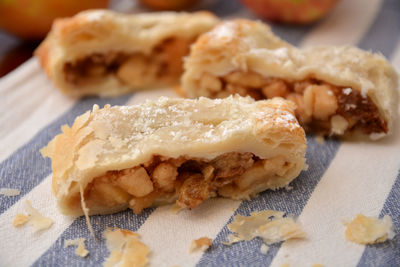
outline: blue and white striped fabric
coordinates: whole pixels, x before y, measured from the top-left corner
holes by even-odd
[[[140,232],[143,241],[152,249],[150,260],[152,266],[280,266],[286,262],[291,266],[311,266],[317,262],[326,266],[400,266],[400,130],[398,126],[393,136],[377,142],[358,143],[327,140],[323,145],[308,137],[307,161],[310,167],[293,182],[291,191],[282,190],[265,192],[251,201],[234,201],[226,199],[215,199],[207,201],[195,210],[174,214],[168,206],[147,210],[140,215],[135,215],[130,210],[107,216],[93,216],[91,220],[97,237],[109,225]],[[39,150],[60,132],[60,125],[71,124],[76,116],[91,108],[93,104],[127,105],[163,95],[174,96],[172,89],[163,89],[110,99],[89,98],[78,100],[67,98],[54,89],[39,67],[36,60],[32,59],[0,81],[0,188],[16,188],[22,192],[19,196],[12,197],[0,196],[0,266],[100,266],[108,254],[103,240],[96,241],[91,238],[84,219],[64,216],[58,212],[51,190],[51,173],[50,160],[41,158]],[[274,32],[285,40],[302,47],[324,44],[350,44],[384,54],[400,72],[400,0],[343,0],[329,16],[319,23],[311,26],[292,26],[272,25]],[[264,256],[260,251],[261,240],[237,243],[229,247],[220,243],[226,239],[229,232],[227,225],[235,214],[245,214],[266,209],[276,209],[296,216],[309,237],[305,240],[292,241],[273,245]],[[382,244],[367,246],[358,245],[345,240],[342,220],[351,218],[360,213],[372,216],[391,215],[397,234],[393,240]],[[52,218],[56,223],[48,230],[34,235],[29,227],[13,228],[11,223],[16,213],[24,211],[24,200],[29,200],[44,215]],[[237,2],[229,0],[204,1],[212,11],[223,17],[254,17]],[[86,246],[90,252],[89,257],[82,259],[74,254],[74,248],[64,248],[64,239],[87,238]],[[204,253],[188,253],[191,241],[202,236],[207,236],[213,239],[212,247]]]

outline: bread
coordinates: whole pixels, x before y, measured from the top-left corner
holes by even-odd
[[[116,96],[137,90],[177,83],[182,72],[182,57],[188,55],[190,44],[195,41],[198,36],[214,27],[219,21],[217,17],[208,12],[185,13],[167,12],[128,15],[105,10],[92,10],[82,12],[73,17],[56,20],[50,32],[47,37],[35,52],[47,74],[56,87],[66,94],[78,97],[87,95]]]
[[[236,93],[250,96],[256,99],[264,99],[279,96],[297,103],[296,115],[306,130],[327,135],[345,135],[356,132],[374,138],[382,137],[392,132],[398,106],[397,75],[390,63],[380,54],[375,54],[350,46],[323,46],[299,49],[283,41],[274,35],[268,26],[260,22],[239,19],[223,22],[212,30],[199,37],[185,61],[182,83],[183,91],[186,96],[193,98],[200,96],[219,98]]]
[[[51,157],[53,170],[52,187],[60,208],[64,214],[82,215],[86,205],[90,214],[104,214],[113,213],[130,207],[137,213],[150,206],[156,206],[176,201],[179,206],[185,208],[194,208],[207,198],[218,196],[240,199],[248,199],[267,189],[283,188],[299,175],[305,162],[306,141],[304,132],[293,115],[294,105],[289,101],[277,99],[256,102],[248,97],[235,96],[220,100],[201,98],[197,100],[160,98],[156,101],[148,101],[142,104],[133,106],[106,106],[101,109],[97,106],[77,118],[72,127],[62,126],[62,133],[55,137],[42,151],[43,156]]]

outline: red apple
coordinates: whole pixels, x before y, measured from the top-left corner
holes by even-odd
[[[274,21],[298,24],[304,24],[313,22],[321,18],[329,12],[339,0],[240,0],[255,13],[264,18]]]
[[[54,19],[60,17],[66,17],[74,15],[80,11],[87,9],[102,8],[107,8],[109,0],[0,0],[0,28],[1,28],[24,39],[40,39],[44,37],[50,29]]]
[[[158,10],[179,10],[190,7],[190,6],[194,5],[197,1],[198,0],[140,0],[143,4],[151,8]]]

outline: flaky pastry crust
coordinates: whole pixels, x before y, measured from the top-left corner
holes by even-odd
[[[178,80],[181,72],[181,58],[188,53],[189,46],[200,34],[209,30],[219,22],[218,18],[209,12],[201,12],[191,13],[165,12],[137,14],[130,15],[117,13],[107,10],[91,10],[82,12],[73,17],[57,19],[47,37],[35,52],[40,61],[43,68],[56,87],[66,94],[79,97],[86,95],[114,96],[145,88],[174,83]],[[147,75],[146,70],[156,53],[161,54],[158,61],[151,66],[154,70],[152,76],[145,80],[139,80]],[[174,70],[166,73],[165,66],[170,56],[176,56]],[[121,71],[121,65],[126,64],[125,69]]]
[[[209,32],[202,35],[191,48],[190,56],[185,59],[185,71],[182,78],[182,84],[185,94],[192,98],[200,96],[219,97],[216,93],[224,84],[214,80],[214,86],[203,88],[201,86],[209,76],[220,78],[233,73],[256,74],[256,78],[275,79],[274,81],[283,82],[291,86],[297,82],[310,81],[330,87],[331,85],[337,89],[336,95],[340,95],[344,101],[355,95],[361,98],[360,102],[365,101],[369,98],[379,111],[379,115],[382,119],[382,132],[372,130],[371,137],[381,137],[392,131],[394,121],[397,116],[398,98],[397,85],[397,75],[393,67],[382,55],[364,51],[352,46],[323,46],[299,49],[281,40],[273,34],[269,27],[263,23],[239,19],[231,21],[223,22]],[[346,105],[346,109],[354,109],[353,103]],[[336,134],[340,135],[345,133],[337,130]],[[263,93],[269,94],[268,87]],[[241,79],[241,86],[246,83]],[[276,91],[272,93],[283,93]],[[369,106],[364,109],[371,109]]]
[[[52,187],[61,211],[66,214],[82,215],[79,193],[81,186],[85,191],[85,197],[91,214],[103,214],[117,212],[128,207],[128,199],[131,207],[146,198],[156,196],[142,208],[176,201],[183,207],[193,208],[205,199],[217,195],[239,199],[248,198],[267,189],[274,189],[286,186],[300,173],[305,162],[306,141],[304,131],[299,125],[293,114],[294,105],[289,101],[277,99],[256,102],[248,97],[235,96],[217,100],[202,98],[197,100],[160,98],[156,101],[148,101],[140,105],[130,106],[106,106],[102,109],[96,107],[77,118],[72,127],[62,126],[62,133],[55,137],[42,151],[43,156],[51,157],[53,173]],[[90,190],[96,187],[96,179],[106,183],[118,183],[119,175],[127,170],[135,172],[134,176],[125,176],[122,187],[119,183],[116,190],[126,189],[129,184],[136,183],[138,187],[121,194],[124,201],[111,205],[101,205],[90,200]],[[156,168],[166,169],[174,164],[175,168],[171,187],[158,180],[160,176]],[[187,182],[190,177],[200,186],[194,188],[196,194],[202,187],[206,192],[202,192],[200,201],[192,201],[191,185]],[[248,166],[240,171],[239,163]],[[229,165],[229,157],[234,163],[238,166]],[[133,206],[134,211],[140,212],[141,208]],[[101,193],[110,192],[102,187]],[[221,176],[217,182],[217,171]],[[248,157],[241,160],[240,155]],[[158,160],[153,159],[156,154]],[[233,172],[224,176],[229,171]]]

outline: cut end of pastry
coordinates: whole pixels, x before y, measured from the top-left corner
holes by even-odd
[[[187,13],[183,12],[164,12],[132,15],[120,14],[107,10],[90,10],[79,13],[75,17],[58,19],[54,23],[51,31],[45,40],[35,52],[47,74],[57,87],[65,93],[74,96],[94,95],[109,96],[114,96],[142,89],[177,84],[183,69],[182,57],[188,55],[190,46],[200,34],[209,30],[220,21],[216,16],[208,12]]]
[[[62,211],[67,214],[81,215],[113,213],[130,207],[135,213],[140,213],[144,208],[175,202],[181,208],[195,208],[208,198],[219,196],[237,199],[248,199],[267,189],[275,189],[287,186],[304,168],[306,143],[305,134],[293,114],[294,104],[282,99],[255,102],[252,98],[237,96],[214,100],[202,98],[197,100],[161,98],[157,101],[149,101],[137,106],[96,108],[79,117],[71,127],[64,127],[63,132],[52,141],[54,148],[49,156],[52,160],[53,172],[53,187]]]
[[[261,23],[243,20],[234,20],[221,23],[209,32],[202,35],[192,47],[190,55],[185,59],[185,71],[182,78],[182,86],[186,95],[193,98],[200,96],[215,98],[223,98],[233,94],[252,97],[256,100],[271,99],[277,97],[282,97],[297,104],[296,115],[305,130],[317,134],[341,136],[355,133],[370,136],[374,141],[391,133],[394,121],[397,116],[398,99],[397,86],[397,75],[390,63],[382,56],[348,46],[340,47],[319,47],[303,49],[296,48],[274,36],[268,26]]]

